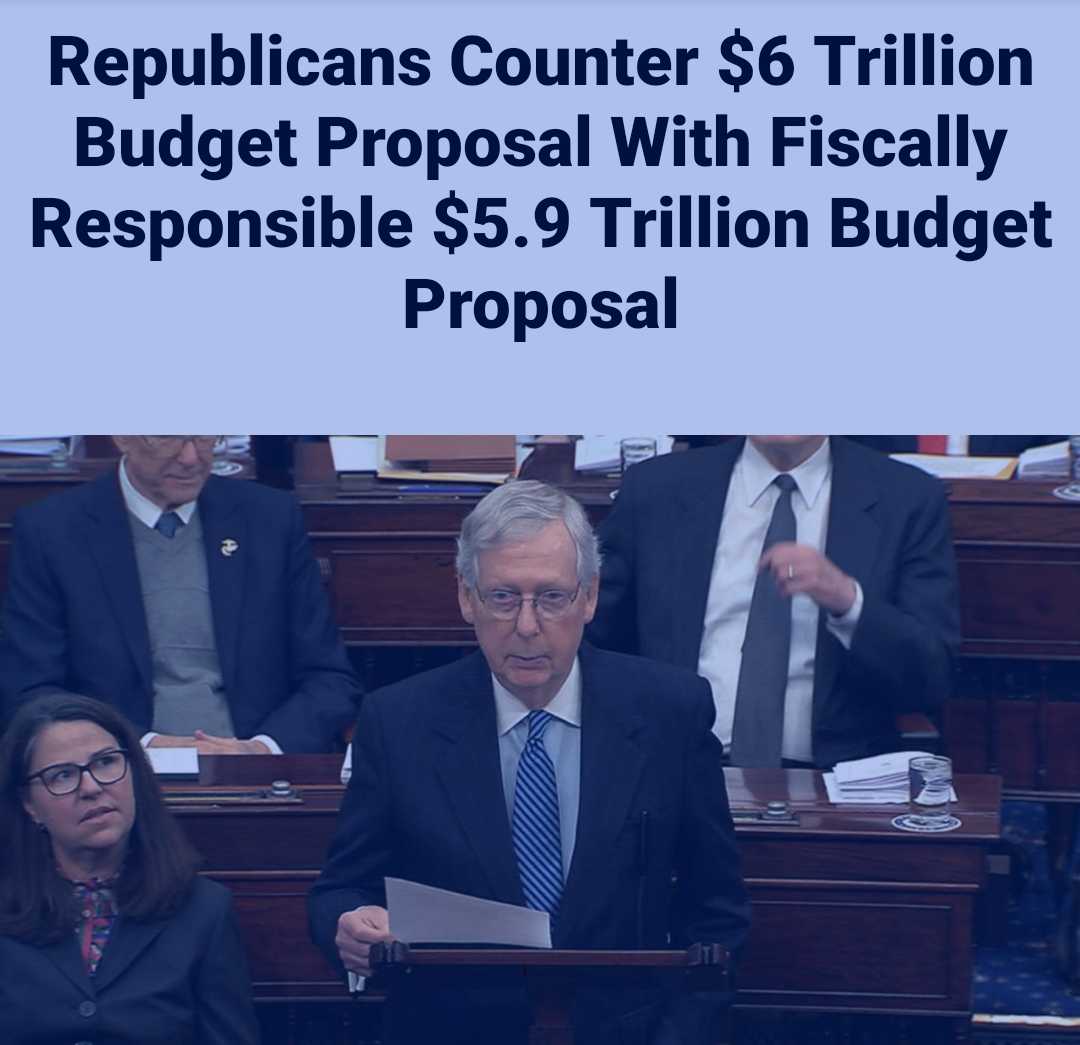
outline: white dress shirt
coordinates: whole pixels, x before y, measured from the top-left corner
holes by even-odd
[[[121,459],[119,467],[119,478],[122,494],[127,510],[146,526],[153,529],[166,511],[147,498],[135,488],[127,474],[125,460]],[[197,501],[193,500],[172,509],[185,525],[189,524],[197,506]],[[283,754],[280,745],[271,737],[263,733],[252,738],[263,742],[272,754]],[[150,742],[159,735],[156,731],[150,731],[142,735],[141,740],[143,747],[149,746]]]
[[[730,747],[743,643],[764,540],[780,490],[772,483],[780,473],[748,439],[733,469],[726,498],[708,594],[697,672],[710,682],[717,713],[713,729],[726,748]],[[785,697],[782,757],[805,762],[812,761],[812,704],[819,607],[807,594],[792,597],[792,625],[788,680]],[[798,487],[791,493],[797,543],[813,547],[824,555],[831,490],[831,455],[828,438],[817,451],[789,473]],[[856,600],[843,616],[827,615],[827,628],[848,649],[863,606],[863,592],[856,581]]]
[[[544,731],[543,744],[554,766],[558,795],[562,863],[564,882],[568,874],[574,850],[580,800],[581,722],[582,686],[579,664],[576,658],[571,670],[559,691],[543,709],[555,718]],[[508,819],[512,821],[514,792],[519,761],[528,737],[527,715],[530,709],[504,687],[493,674],[500,761]]]

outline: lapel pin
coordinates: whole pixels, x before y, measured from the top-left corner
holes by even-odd
[[[231,538],[227,538],[222,540],[220,549],[223,556],[230,557],[238,550],[239,546],[237,542]]]

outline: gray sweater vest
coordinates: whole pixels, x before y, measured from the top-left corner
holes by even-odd
[[[171,540],[130,516],[152,656],[154,699],[153,730],[164,734],[191,735],[196,727],[216,736],[235,737],[216,646],[201,523],[197,509],[188,524],[180,527]]]

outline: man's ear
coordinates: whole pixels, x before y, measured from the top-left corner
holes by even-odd
[[[592,621],[596,610],[597,604],[599,585],[599,576],[595,576],[582,593],[585,600],[584,605],[584,618],[586,624]]]
[[[470,624],[475,624],[474,611],[471,594],[471,590],[459,576],[458,581],[458,598],[459,608],[462,616],[465,621]]]
[[[111,438],[114,444],[121,453],[125,455],[128,451],[128,444],[132,437],[128,436],[112,435]]]

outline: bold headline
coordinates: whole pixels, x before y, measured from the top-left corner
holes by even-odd
[[[156,262],[176,248],[403,248],[426,236],[450,256],[464,249],[557,249],[575,225],[604,248],[807,248],[812,241],[834,248],[944,248],[962,262],[977,262],[995,248],[1051,248],[1051,209],[1044,199],[1021,200],[1002,208],[974,207],[938,191],[905,207],[882,208],[859,196],[837,195],[826,199],[822,232],[805,209],[682,190],[674,181],[670,190],[643,197],[618,184],[573,206],[558,192],[521,202],[530,218],[511,227],[511,194],[473,197],[452,188],[423,215],[364,194],[352,201],[314,190],[279,208],[93,208],[51,195],[32,199],[33,247],[129,248]],[[75,167],[187,168],[209,183],[226,180],[241,168],[352,167],[414,170],[418,179],[432,184],[467,169],[503,169],[511,190],[514,170],[528,168],[692,169],[769,167],[801,171],[836,168],[965,169],[976,183],[989,182],[1008,157],[1009,127],[985,125],[966,112],[941,111],[919,125],[855,126],[822,112],[774,112],[756,123],[728,112],[580,113],[556,126],[383,126],[337,112],[257,126],[222,126],[190,110],[157,127],[125,126],[99,114],[73,116]],[[65,90],[108,88],[140,103],[164,88],[197,88],[187,109],[206,108],[207,88],[435,89],[448,82],[477,89],[477,100],[519,87],[590,88],[589,100],[632,99],[645,110],[646,88],[680,88],[704,82],[737,95],[753,84],[768,90],[807,81],[839,88],[1023,88],[1032,85],[1034,59],[1025,47],[960,46],[950,33],[888,33],[871,43],[849,35],[817,35],[798,53],[781,34],[756,42],[738,28],[721,40],[711,61],[699,47],[636,47],[621,37],[608,46],[538,48],[500,47],[482,35],[463,35],[437,57],[424,48],[287,46],[280,34],[253,33],[242,43],[214,32],[205,48],[95,48],[83,37],[60,34],[49,39],[49,83]],[[677,326],[676,280],[669,275],[657,291],[565,291],[551,298],[539,291],[446,291],[437,279],[406,280],[405,326],[415,328],[426,313],[443,313],[449,325],[511,326],[517,342],[542,325],[652,328]],[[945,110],[947,93],[936,92],[936,108]],[[789,105],[799,94],[777,94]]]

